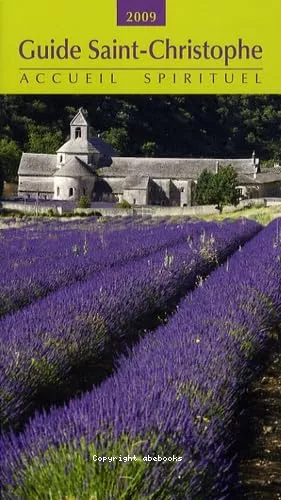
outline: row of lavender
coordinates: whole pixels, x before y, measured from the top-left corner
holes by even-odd
[[[124,233],[124,239],[130,244],[130,236],[133,242],[136,236],[140,232],[148,232],[156,228],[151,225],[147,226],[139,224],[134,226],[117,224],[112,221],[106,224],[96,222],[94,223],[87,219],[86,221],[80,221],[75,226],[69,222],[47,221],[42,225],[39,223],[18,228],[13,227],[1,232],[0,245],[1,256],[8,261],[11,260],[25,258],[30,255],[37,259],[46,257],[46,250],[51,253],[54,257],[67,256],[71,255],[73,244],[77,243],[83,247],[83,240],[91,235],[95,237],[98,246],[105,242],[108,245],[117,243],[111,239],[116,239],[116,233],[126,227],[128,238]],[[73,235],[77,234],[77,240],[73,242]]]
[[[51,292],[76,281],[87,279],[94,273],[113,266],[122,265],[134,259],[145,257],[163,248],[168,248],[183,241],[189,236],[196,239],[205,230],[209,235],[215,227],[214,223],[176,225],[172,224],[162,224],[158,226],[144,227],[131,227],[125,230],[114,231],[108,230],[86,232],[81,230],[75,230],[63,229],[59,232],[37,229],[31,233],[30,229],[10,230],[5,232],[5,237],[0,240],[0,251],[2,255],[0,273],[0,316],[21,308],[46,295]]]
[[[83,246],[83,239],[88,237],[90,233],[95,233],[97,241],[105,239],[107,244],[111,244],[111,238],[115,236],[110,234],[111,232],[116,233],[125,229],[129,233],[127,238],[125,234],[125,240],[130,244],[130,236],[134,240],[139,231],[146,232],[165,226],[170,233],[170,226],[177,226],[169,220],[162,220],[158,218],[154,221],[150,220],[148,224],[144,224],[144,218],[140,219],[136,217],[129,221],[121,220],[115,218],[101,222],[95,218],[88,217],[84,220],[75,221],[66,221],[46,220],[42,223],[38,221],[32,224],[24,225],[20,228],[13,226],[0,232],[0,248],[1,254],[4,258],[9,260],[21,257],[25,258],[29,255],[35,254],[36,258],[41,258],[46,256],[46,248],[55,256],[70,255],[72,250],[73,241],[66,239],[70,237],[76,232]],[[186,220],[183,224],[177,224],[181,227],[191,223]],[[65,244],[60,243],[61,239]]]
[[[211,225],[213,231],[208,237],[206,232],[198,233],[198,227],[206,228],[205,224],[198,226],[190,240],[172,247],[169,251],[163,250],[154,253],[147,258],[137,260],[122,267],[105,271],[95,275],[88,281],[71,285],[55,292],[14,314],[5,316],[0,322],[1,340],[0,365],[0,385],[1,389],[0,412],[0,422],[4,428],[21,425],[36,407],[59,401],[72,394],[72,387],[75,382],[76,390],[83,389],[84,379],[84,365],[91,363],[91,371],[105,358],[111,356],[121,345],[134,337],[137,333],[149,328],[158,316],[173,309],[178,301],[188,289],[192,288],[200,277],[205,275],[219,263],[260,230],[260,226],[253,221],[238,221],[234,223]]]
[[[120,359],[116,374],[80,399],[75,399],[63,408],[54,409],[50,414],[36,415],[21,435],[11,434],[2,438],[0,445],[1,466],[0,471],[5,498],[43,498],[46,491],[52,499],[71,497],[88,498],[92,495],[99,500],[106,498],[206,498],[211,499],[228,498],[233,469],[232,445],[234,437],[231,431],[237,405],[249,381],[259,368],[257,355],[266,348],[273,330],[281,319],[281,245],[275,221],[255,237],[230,259],[226,265],[216,270],[204,284],[183,300],[177,312],[169,322],[140,341],[129,355]]]

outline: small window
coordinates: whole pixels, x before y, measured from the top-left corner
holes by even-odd
[[[73,195],[73,188],[70,188],[69,191],[69,197],[72,197]]]
[[[183,194],[184,190],[184,187],[181,187],[180,189],[180,193],[181,191]]]
[[[86,195],[86,190],[87,189],[83,188],[83,195]]]
[[[81,127],[76,127],[75,132],[75,139],[80,138],[81,138]]]
[[[136,202],[136,199],[133,199],[133,203],[135,206]]]
[[[61,188],[57,187],[57,196],[61,195],[60,194],[60,189]]]
[[[64,162],[63,161],[63,155],[60,155],[60,163]]]

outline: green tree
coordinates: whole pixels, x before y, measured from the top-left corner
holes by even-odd
[[[0,164],[0,197],[2,196],[4,187],[4,173],[2,168]]]
[[[197,182],[195,194],[195,200],[198,205],[213,204],[215,203],[215,196],[214,177],[214,173],[204,170],[199,177]]]
[[[203,171],[198,180],[196,191],[196,202],[199,204],[216,204],[219,211],[222,212],[224,206],[230,204],[235,205],[238,203],[237,174],[233,167],[229,166],[228,167],[220,168],[216,174],[206,171],[208,170]]]
[[[220,213],[222,212],[224,206],[230,204],[237,205],[239,199],[237,187],[237,173],[233,167],[229,166],[224,168],[219,169],[218,173],[215,175],[214,188],[214,192],[215,202]]]
[[[112,128],[102,134],[101,135],[103,139],[107,142],[121,155],[125,155],[128,147],[128,134],[126,129],[122,127],[122,128]]]
[[[5,138],[0,139],[0,167],[2,171],[2,176],[3,174],[5,182],[15,182],[17,179],[17,174],[21,153],[19,148],[15,141]]]
[[[46,154],[53,154],[60,148],[63,143],[63,136],[61,130],[53,130],[48,127],[39,125],[30,124],[28,128],[28,143],[27,147],[29,152],[39,153]]]
[[[158,150],[157,145],[155,142],[151,141],[146,141],[141,147],[141,151],[144,156],[148,157],[152,157],[156,156]]]
[[[84,196],[81,196],[77,204],[77,208],[90,208],[91,206],[91,204],[89,199],[86,195],[82,195]]]

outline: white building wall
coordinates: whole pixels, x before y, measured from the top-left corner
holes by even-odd
[[[156,179],[152,178],[153,182],[161,188],[165,194],[168,199],[170,199],[170,179]]]
[[[95,179],[91,177],[82,179],[78,178],[62,177],[54,177],[54,199],[59,200],[79,200],[81,196],[86,195],[91,200],[93,188],[95,183]]]
[[[138,189],[128,190],[125,189],[123,195],[123,199],[127,201],[132,205],[147,205],[147,191],[143,189],[141,190]]]
[[[173,178],[173,184],[176,186],[180,193],[180,205],[181,207],[186,206],[190,206],[191,204],[191,182],[192,181],[180,179],[182,180],[174,180]]]
[[[59,168],[65,164],[66,158],[66,154],[64,153],[58,153],[57,156],[57,168]]]

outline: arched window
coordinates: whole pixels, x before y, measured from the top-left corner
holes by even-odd
[[[57,187],[57,196],[61,195],[60,194],[60,189],[61,188]]]
[[[62,163],[63,159],[63,155],[61,153],[60,158],[60,163]]]
[[[81,137],[81,127],[76,127],[75,132],[75,139],[76,139]]]
[[[73,188],[69,188],[69,197],[72,197],[73,195]]]
[[[87,189],[83,188],[83,195],[86,195],[86,190]]]

